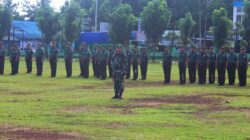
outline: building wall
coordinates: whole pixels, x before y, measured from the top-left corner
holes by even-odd
[[[243,0],[235,0],[233,6],[234,6],[233,11],[233,24],[235,28],[235,23],[239,22],[240,23],[242,24],[244,13]]]

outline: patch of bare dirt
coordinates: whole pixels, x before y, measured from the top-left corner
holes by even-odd
[[[81,136],[77,134],[70,133],[66,133],[52,132],[40,130],[36,130],[29,128],[24,128],[8,126],[0,126],[0,139],[7,140],[81,140],[85,139]]]
[[[116,122],[111,122],[113,123],[106,124],[104,127],[108,129],[118,129],[122,128],[126,126],[124,123]]]
[[[59,112],[68,113],[78,113],[89,112],[91,109],[85,106],[69,106],[71,107],[67,107],[59,110]]]

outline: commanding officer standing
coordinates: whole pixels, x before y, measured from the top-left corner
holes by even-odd
[[[199,84],[200,84],[204,85],[206,82],[206,75],[207,67],[208,57],[206,53],[205,54],[205,49],[206,48],[202,47],[198,56],[198,70],[199,80]]]
[[[41,44],[39,44],[37,49],[36,50],[36,60],[37,72],[37,76],[42,76],[43,67],[43,63],[45,55],[44,50],[42,48]]]
[[[33,51],[32,52],[31,46],[32,45],[28,44],[26,49],[25,52],[25,58],[27,70],[27,73],[31,73],[32,71],[32,65]]]
[[[172,56],[170,52],[169,54],[169,48],[166,47],[164,50],[163,59],[163,63],[162,63],[164,74],[164,80],[165,78],[164,82],[165,84],[169,84],[170,82],[171,73],[172,61]]]
[[[234,48],[232,48],[231,47],[230,52],[227,59],[227,69],[229,81],[229,85],[234,85],[235,83],[235,76],[236,70],[237,56],[234,52]]]
[[[19,54],[17,48],[15,44],[14,43],[11,49],[10,55],[11,69],[12,67],[11,74],[12,75],[16,75],[18,72],[18,68]]]
[[[248,59],[245,48],[241,48],[240,55],[239,53],[238,60],[238,74],[239,82],[239,86],[246,86],[247,80],[246,81],[247,77],[248,61]]]
[[[196,79],[196,73],[197,59],[197,53],[195,52],[195,48],[193,47],[189,55],[188,56],[188,65],[189,77],[190,83],[195,83]]]
[[[57,66],[57,59],[58,51],[56,46],[56,44],[57,46],[56,41],[52,41],[52,45],[50,49],[50,57],[49,58],[51,70],[51,77],[55,77],[56,76]]]
[[[122,99],[122,95],[124,91],[124,86],[123,81],[124,83],[124,78],[126,71],[126,62],[125,57],[122,52],[122,49],[120,48],[119,47],[116,51],[116,52],[113,57],[112,61],[113,71],[113,80],[114,84],[115,96],[111,98],[116,99]]]
[[[214,84],[215,80],[215,76],[216,62],[216,54],[214,52],[214,48],[211,47],[209,51],[208,57],[208,61],[209,73],[209,84]]]
[[[85,78],[89,78],[89,69],[90,59],[91,55],[89,50],[87,44],[84,43],[83,46],[82,53],[81,51],[82,55],[81,53],[82,59],[82,67],[83,69],[82,68],[83,75],[81,75]]]
[[[66,73],[66,77],[71,77],[72,75],[72,68],[73,54],[71,46],[71,43],[69,42],[67,42],[66,47],[64,52],[65,62]]]
[[[179,60],[178,62],[179,70],[180,84],[185,84],[186,82],[186,69],[187,59],[187,55],[184,51],[184,50],[183,46],[182,48],[180,48]]]
[[[137,80],[138,76],[138,71],[139,57],[138,49],[135,45],[133,52],[131,60],[131,62],[133,70],[133,80]]]
[[[109,74],[109,78],[112,78],[113,76],[112,64],[111,64],[114,53],[114,51],[112,47],[110,46],[108,50],[108,64]]]
[[[140,61],[141,76],[141,80],[146,80],[147,74],[148,60],[148,56],[146,50],[145,46],[144,48],[143,46],[140,56],[140,60],[139,63]]]
[[[4,42],[0,41],[0,75],[3,75],[4,73],[4,69],[5,57],[5,53],[3,45],[3,43]]]
[[[226,66],[227,60],[227,56],[224,51],[224,50],[223,46],[221,49],[220,47],[220,51],[218,55],[217,56],[217,62],[218,76],[218,80],[219,86],[224,86],[225,82],[225,76]]]
[[[108,59],[108,55],[106,51],[103,47],[101,47],[99,55],[99,59],[98,57],[99,61],[98,63],[99,65],[99,75],[101,80],[105,80],[106,79],[107,71],[106,73],[107,69]]]
[[[130,79],[131,64],[132,55],[128,46],[125,48],[126,58],[127,67],[126,72],[126,79]]]

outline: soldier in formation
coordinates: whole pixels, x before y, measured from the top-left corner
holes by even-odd
[[[2,41],[0,41],[0,75],[3,75],[4,74],[4,70],[5,56],[4,45]]]
[[[31,46],[32,45],[28,44],[26,49],[25,52],[25,57],[27,72],[25,73],[31,73],[32,71],[32,65],[33,53],[33,49],[32,51]]]

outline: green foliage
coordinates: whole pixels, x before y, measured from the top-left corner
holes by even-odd
[[[188,43],[190,43],[190,40],[192,36],[193,28],[195,25],[196,24],[192,17],[192,14],[190,13],[186,13],[185,16],[185,18],[181,18],[179,21],[179,24],[178,25],[181,33],[181,37],[183,45],[183,46],[187,47]]]
[[[11,12],[8,8],[1,5],[0,6],[0,39],[1,41],[4,35],[5,35],[7,31],[9,31],[11,25],[11,21],[12,17],[11,16]]]
[[[220,8],[220,9],[214,11],[212,16],[213,26],[214,42],[215,47],[219,48],[226,44],[226,40],[228,39],[229,35],[229,31],[232,27],[230,19],[227,16],[227,12],[224,8]]]
[[[246,1],[246,0],[244,2],[244,8],[245,14],[243,20],[243,37],[247,42],[248,48],[250,45],[250,1]]]
[[[65,8],[63,12],[61,13],[62,15],[62,25],[64,34],[67,40],[68,41],[72,42],[75,41],[80,34],[81,30],[81,27],[83,19],[84,12],[81,8],[76,2],[72,1],[64,8]]]
[[[130,5],[126,4],[120,4],[111,14],[111,18],[110,23],[111,25],[110,30],[110,34],[113,42],[116,43],[124,44],[129,41],[130,34],[132,30],[133,25],[136,23],[136,20],[133,14],[132,15],[132,10]]]
[[[142,24],[148,40],[150,43],[154,43],[155,44],[159,42],[162,36],[162,35],[167,28],[171,15],[170,10],[169,12],[167,4],[165,0],[153,0],[148,3],[147,7],[145,7],[141,15],[142,19]]]

